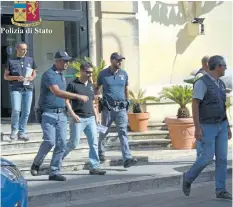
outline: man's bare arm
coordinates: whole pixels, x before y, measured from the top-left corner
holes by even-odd
[[[8,81],[19,81],[19,80],[21,76],[12,76],[8,75],[10,74],[9,70],[5,70],[4,75],[4,79]]]
[[[198,99],[194,99],[196,98],[192,99],[192,111],[194,124],[196,128],[200,128],[199,115],[199,108],[200,100]]]
[[[65,102],[68,110],[71,115],[75,114],[70,103],[70,99],[66,99]]]
[[[50,89],[52,93],[61,98],[68,99],[78,99],[85,102],[88,101],[88,97],[86,96],[73,93],[72,93],[59,89],[58,85],[53,85],[48,88]]]
[[[101,86],[96,86],[95,89],[95,95],[99,95],[100,94],[100,90]]]

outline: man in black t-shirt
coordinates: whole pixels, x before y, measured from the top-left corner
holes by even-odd
[[[94,93],[93,86],[90,81],[92,76],[93,70],[92,66],[88,63],[83,63],[80,67],[80,77],[75,79],[73,82],[69,83],[67,87],[67,91],[70,92],[88,96],[89,100],[85,103],[78,100],[66,100],[66,104],[71,117],[70,118],[70,139],[67,145],[66,151],[63,158],[67,156],[69,152],[76,148],[79,145],[80,137],[83,130],[86,136],[87,136],[88,142],[90,149],[89,157],[90,161],[89,172],[91,174],[99,175],[103,175],[107,172],[100,169],[100,163],[98,153],[98,140],[97,127],[97,123],[99,123],[97,112],[94,106]]]

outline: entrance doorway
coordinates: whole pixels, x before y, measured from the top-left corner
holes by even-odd
[[[15,47],[18,42],[24,41],[25,37],[24,38],[24,34],[10,34],[2,33],[1,36],[1,84],[2,82],[1,89],[1,117],[10,117],[11,115],[11,105],[9,89],[9,85],[8,81],[4,80],[4,72],[7,66],[7,59],[15,57],[16,53],[7,53],[7,49],[9,46],[14,47]],[[7,29],[12,28],[16,28],[11,22],[12,15],[3,15],[5,14],[1,15],[1,27]]]

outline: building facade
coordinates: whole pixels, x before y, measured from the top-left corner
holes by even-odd
[[[29,45],[29,54],[34,57],[38,66],[38,76],[36,83],[34,106],[37,104],[39,93],[40,76],[53,62],[53,56],[57,49],[64,48],[74,57],[86,56],[90,56],[94,63],[97,65],[102,58],[109,64],[109,57],[111,53],[117,51],[127,58],[122,65],[127,71],[129,75],[130,89],[136,91],[140,88],[147,89],[148,95],[157,95],[164,85],[181,83],[186,76],[193,70],[201,66],[201,58],[206,55],[213,55],[217,54],[224,55],[227,59],[227,64],[232,67],[232,2],[214,1],[189,2],[183,1],[144,1],[140,2],[134,1],[90,1],[86,2],[52,1],[40,1],[40,14],[43,21],[39,27],[40,29],[52,29],[52,34],[28,34],[24,35],[16,34],[2,35],[2,57],[7,46],[13,45],[20,40],[25,40]],[[1,16],[2,22],[2,26],[13,27],[9,20],[13,13],[13,2],[2,2],[2,12]],[[6,100],[7,95],[7,87],[6,83],[2,87],[2,112],[11,105]],[[203,25],[199,23],[192,23],[193,18],[204,18]],[[72,69],[67,73],[72,74]],[[167,112],[170,110],[159,110]],[[161,117],[167,115],[162,113]]]

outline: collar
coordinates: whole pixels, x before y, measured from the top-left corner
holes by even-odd
[[[88,81],[85,83],[81,82],[79,78],[78,77],[73,81],[76,83],[82,84],[86,86],[88,85]]]
[[[109,66],[108,70],[110,74],[115,75],[119,73],[120,73],[120,70],[122,69],[118,69],[118,71],[114,73],[111,72],[111,67]]]
[[[62,72],[57,70],[55,64],[52,66],[52,70],[56,72],[54,73],[61,74],[62,76],[63,73]]]

